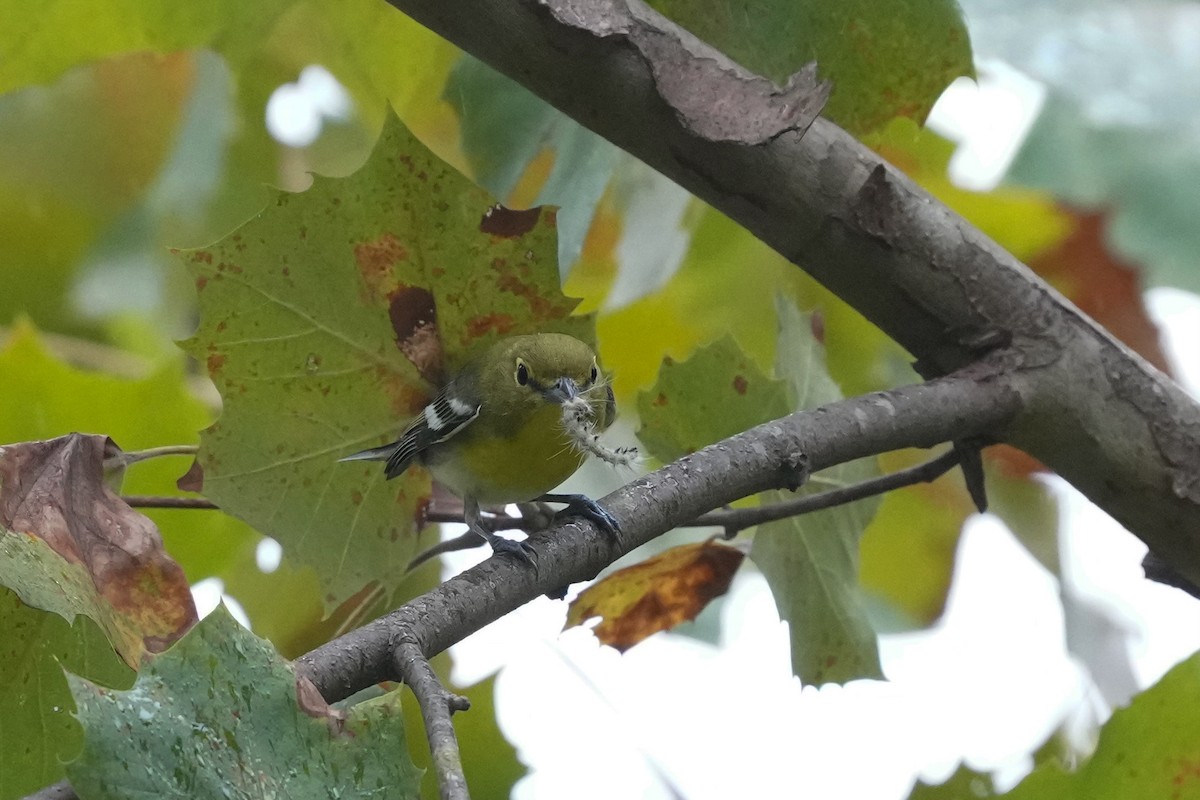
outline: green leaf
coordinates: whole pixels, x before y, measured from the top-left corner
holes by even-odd
[[[81,742],[80,728],[70,713],[75,707],[63,673],[63,666],[76,673],[108,685],[126,687],[132,683],[133,673],[116,655],[104,634],[86,617],[77,618],[72,626],[59,615],[24,605],[14,592],[0,586],[0,799],[20,798],[64,777],[64,762],[77,753]]]
[[[1195,254],[1200,247],[1200,232],[1193,223],[1200,211],[1200,198],[1194,188],[1200,180],[1200,84],[1195,80],[1196,60],[1192,37],[1179,31],[1195,29],[1195,4],[1179,0],[1157,3],[1102,0],[1086,3],[1047,4],[1032,0],[997,3],[966,0],[978,57],[1005,61],[1049,88],[1041,113],[1013,165],[1009,180],[1050,190],[1074,205],[1104,210],[1111,218],[1109,238],[1118,252],[1145,265],[1148,281],[1200,291],[1200,270],[1196,269]],[[1056,58],[1042,57],[1051,48]]]
[[[971,769],[963,764],[945,781],[939,784],[928,784],[920,780],[910,794],[907,800],[984,800],[998,796],[991,775]]]
[[[638,395],[638,407],[641,424],[637,434],[649,454],[664,462],[669,462],[703,447],[788,413],[787,391],[783,383],[765,375],[730,336],[726,336],[695,352],[686,362],[678,363],[664,357],[655,386]]]
[[[34,7],[18,2],[0,2],[4,31],[0,38],[0,140],[9,144],[0,151],[0,263],[20,266],[4,275],[6,291],[0,295],[0,322],[21,310],[53,329],[94,334],[96,322],[125,309],[156,312],[172,339],[187,333],[171,326],[191,318],[190,294],[163,249],[197,246],[214,241],[261,209],[269,196],[266,186],[306,187],[310,172],[344,175],[363,163],[385,115],[388,100],[429,129],[448,113],[436,101],[456,48],[378,0],[276,0],[248,5],[221,0],[202,9],[181,9],[176,3],[49,0]],[[320,137],[308,148],[288,148],[276,141],[263,123],[268,98],[312,63],[329,70],[348,92],[352,108],[345,119],[327,120]]]
[[[867,618],[858,587],[859,542],[879,503],[877,497],[759,526],[750,555],[768,580],[781,617],[789,622],[793,672],[805,683],[843,682],[857,678],[882,678],[875,633]],[[825,369],[822,346],[812,332],[811,320],[782,297],[777,303],[780,331],[776,371],[787,384],[793,409],[809,409],[841,398],[840,392]],[[836,466],[811,479],[805,491],[814,491],[861,482],[878,474],[873,459]],[[779,491],[764,493],[764,503],[782,502],[795,495]]]
[[[147,662],[129,691],[112,690],[71,674],[69,680],[85,735],[82,754],[66,768],[71,782],[81,796],[96,800],[136,797],[313,798],[416,798],[419,774],[406,753],[403,723],[397,692],[359,704],[343,715],[328,708],[307,681],[299,681],[289,665],[264,641],[243,628],[220,607],[165,653]]]
[[[211,412],[189,391],[181,358],[152,370],[133,360],[134,373],[146,372],[140,377],[120,377],[97,370],[128,370],[129,360],[118,351],[101,351],[89,362],[93,369],[79,369],[53,356],[31,326],[20,322],[0,348],[0,375],[5,375],[5,391],[0,392],[0,443],[49,439],[79,430],[107,435],[128,452],[167,445],[195,444],[198,440],[197,430],[211,421]],[[228,515],[213,511],[148,510],[144,513],[158,525],[168,550],[192,582],[233,569],[240,555],[250,557],[259,535]],[[157,458],[135,464],[124,475],[123,489],[127,494],[177,495],[176,481],[187,467],[184,457]]]
[[[654,0],[649,4],[752,70],[780,82],[812,60],[817,62],[819,76],[833,81],[833,92],[824,114],[858,136],[877,128],[896,116],[908,116],[921,123],[944,88],[957,76],[973,74],[970,44],[958,5],[954,0],[810,0],[803,2],[780,0],[753,3],[724,0]]]
[[[1117,710],[1103,728],[1094,754],[1074,772],[1066,772],[1059,763],[1044,763],[1004,797],[1013,800],[1153,800],[1200,797],[1200,725],[1194,712],[1200,701],[1200,653],[1182,662],[1167,673],[1158,683],[1135,698],[1129,707]]]
[[[389,484],[377,464],[337,464],[338,456],[395,438],[407,418],[420,410],[437,384],[475,348],[504,335],[554,330],[591,340],[591,319],[569,316],[578,301],[563,296],[558,284],[552,211],[513,212],[493,207],[493,199],[427,151],[393,116],[366,167],[345,180],[320,179],[302,195],[281,195],[269,210],[214,247],[185,254],[199,291],[202,319],[197,335],[182,346],[205,363],[225,402],[222,417],[203,436],[204,493],[224,508],[280,541],[294,562],[317,570],[328,609],[375,580],[388,592],[397,585],[415,549],[415,518],[429,496],[429,476],[417,467]]]
[[[471,56],[464,55],[452,72],[445,88],[445,97],[461,118],[463,148],[477,181],[499,198],[508,198],[531,163],[544,149],[555,152],[554,165],[533,204],[559,206],[559,270],[564,277],[582,253],[584,239],[621,151],[516,83]]]
[[[684,363],[665,360],[656,385],[638,397],[642,425],[638,435],[651,454],[663,461],[672,460],[720,439],[801,408],[809,408],[841,397],[824,368],[821,345],[811,333],[811,322],[786,301],[776,303],[780,328],[776,367],[777,379],[766,376],[729,336],[699,350]],[[794,670],[806,683],[880,676],[875,634],[867,621],[857,584],[858,541],[878,501],[865,501],[759,527],[750,555],[768,579],[782,618],[789,620]],[[872,462],[846,464],[822,473],[805,491],[860,481],[877,474]],[[794,496],[781,491],[762,494],[762,502],[777,502]]]

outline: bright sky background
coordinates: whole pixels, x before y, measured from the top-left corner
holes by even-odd
[[[786,624],[780,622],[764,579],[747,568],[738,576],[722,612],[722,642],[715,646],[670,633],[655,636],[621,656],[581,628],[561,633],[567,604],[541,598],[454,646],[455,682],[470,684],[499,670],[495,703],[502,728],[531,770],[513,792],[516,799],[659,798],[801,797],[900,800],[918,776],[938,782],[960,763],[993,771],[1006,786],[1020,779],[1031,764],[1026,754],[1066,721],[1084,743],[1109,709],[1083,668],[1066,652],[1063,605],[1090,612],[1110,647],[1128,650],[1138,685],[1144,688],[1200,646],[1200,604],[1177,590],[1147,582],[1139,566],[1146,547],[1059,479],[1051,479],[1064,509],[1064,587],[1036,562],[995,517],[980,516],[967,523],[946,616],[929,632],[881,636],[881,654],[888,681],[859,681],[845,686],[803,687],[790,675]],[[947,90],[929,125],[960,144],[950,169],[963,186],[984,191],[999,182],[1045,97],[1040,85],[1003,64],[983,64],[978,85],[963,78]],[[268,106],[268,124],[280,140],[299,147],[315,138],[323,118],[347,114],[341,87],[320,67],[309,67],[297,83],[282,87]],[[1185,387],[1200,397],[1200,296],[1157,288],[1147,298]],[[453,575],[484,557],[482,550],[446,556],[445,575]],[[220,582],[206,581],[195,588],[204,613],[221,597]],[[260,550],[260,565],[268,571],[278,562],[278,546],[267,542]]]

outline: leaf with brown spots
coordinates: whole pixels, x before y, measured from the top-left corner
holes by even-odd
[[[675,547],[638,564],[617,571],[587,589],[571,604],[567,619],[567,627],[581,624],[592,617],[602,617],[602,622],[594,629],[598,639],[622,652],[651,635],[692,619],[710,602],[727,591],[734,575],[744,559],[744,553],[738,549],[709,540],[704,542]]]
[[[55,439],[0,447],[0,583],[14,590],[26,604],[59,614],[70,623],[79,613],[96,620],[125,661],[136,668],[145,654],[163,651],[197,621],[188,582],[179,566],[166,555],[155,524],[125,504],[105,485],[104,460],[120,451],[106,437],[72,434]]]
[[[1057,800],[1185,800],[1200,796],[1200,729],[1195,710],[1200,701],[1200,654],[1195,654],[1174,667],[1153,686],[1134,698],[1128,707],[1116,710],[1101,731],[1093,754],[1068,772],[1057,759],[1044,762],[1014,788],[1000,797],[1010,800],[1041,800],[1048,797]]]
[[[786,300],[776,302],[779,325],[775,377],[767,376],[729,336],[696,351],[686,362],[664,360],[656,385],[639,396],[639,411],[643,425],[637,434],[652,455],[667,461],[766,421],[837,399],[841,395],[825,369],[823,347],[815,340],[813,323]],[[759,526],[750,555],[768,581],[781,617],[789,621],[793,670],[806,684],[880,675],[875,633],[867,620],[858,585],[858,542],[879,501],[869,500]],[[873,460],[842,465],[819,473],[802,492],[818,491],[857,482],[877,474]],[[776,502],[794,496],[783,491],[763,494],[764,501]]]
[[[222,417],[203,434],[200,459],[206,497],[280,542],[292,564],[311,567],[320,578],[327,611],[374,581],[388,594],[399,584],[417,545],[418,513],[430,494],[429,476],[416,466],[390,483],[377,463],[338,464],[339,456],[392,440],[469,352],[503,335],[555,330],[592,340],[592,319],[570,316],[578,301],[562,295],[557,271],[554,212],[546,208],[515,212],[495,208],[495,200],[432,155],[391,115],[367,165],[346,179],[318,179],[304,194],[282,194],[265,212],[213,247],[182,253],[197,284],[201,313],[200,329],[184,347],[207,367],[223,399]]]

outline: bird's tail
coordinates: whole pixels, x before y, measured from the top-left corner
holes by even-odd
[[[400,442],[397,441],[381,446],[360,451],[338,459],[339,462],[358,461],[387,461],[396,453],[400,446]]]

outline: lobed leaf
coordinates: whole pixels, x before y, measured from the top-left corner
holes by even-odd
[[[1013,800],[1160,800],[1164,798],[1192,798],[1200,796],[1200,727],[1193,712],[1200,700],[1200,658],[1200,654],[1190,657],[1169,671],[1158,683],[1135,698],[1129,707],[1117,710],[1102,728],[1095,752],[1076,771],[1068,772],[1058,763],[1052,762],[1041,765],[1011,791],[1001,796]]]
[[[653,455],[666,461],[799,408],[809,408],[840,397],[824,366],[821,346],[812,330],[812,321],[782,299],[777,302],[779,333],[775,378],[768,377],[727,337],[699,350],[684,363],[665,361],[655,386],[638,396],[643,426],[637,434]],[[806,683],[880,676],[875,633],[867,620],[857,584],[858,542],[878,502],[870,500],[759,526],[750,554],[769,582],[781,616],[789,622],[794,670]],[[853,463],[822,472],[818,482],[844,485],[876,475],[873,463]],[[767,492],[759,500],[776,503],[790,496],[783,492]]]
[[[74,705],[62,667],[109,685],[128,686],[132,681],[132,673],[116,654],[102,631],[86,617],[77,617],[72,626],[59,615],[23,604],[15,592],[0,586],[0,799],[23,797],[63,778],[65,761],[77,754],[81,741],[80,727],[70,713]]]
[[[337,464],[338,456],[393,439],[434,389],[474,349],[505,335],[556,330],[591,339],[591,319],[570,316],[577,302],[562,295],[557,277],[554,214],[549,210],[511,211],[495,205],[491,198],[429,152],[393,116],[365,168],[343,181],[318,179],[308,193],[279,196],[273,207],[215,246],[184,254],[198,287],[202,316],[198,332],[183,346],[206,365],[224,400],[223,416],[201,436],[204,492],[222,507],[280,541],[290,559],[317,571],[329,609],[375,580],[387,591],[398,584],[414,551],[417,520],[429,497],[429,477],[416,467],[389,485],[377,464]]]
[[[269,644],[242,628],[224,609],[219,607],[170,650],[148,661],[129,691],[109,689],[73,675],[68,677],[84,731],[83,752],[66,769],[78,794],[93,800],[139,797],[310,798],[418,798],[419,773],[406,753],[403,721],[396,692],[358,704],[345,713],[329,708],[307,679],[299,678]]]

